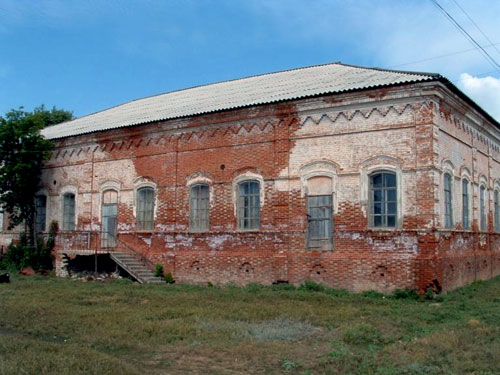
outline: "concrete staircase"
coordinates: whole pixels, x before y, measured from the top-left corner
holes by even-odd
[[[140,283],[165,283],[160,277],[155,277],[153,272],[145,265],[133,256],[127,253],[123,252],[110,252],[109,254],[112,259],[121,267]]]

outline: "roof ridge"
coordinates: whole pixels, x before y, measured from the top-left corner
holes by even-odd
[[[387,68],[373,67],[366,67],[352,64],[348,64],[340,62],[337,63],[337,64],[345,66],[359,69],[372,70],[387,72],[413,75],[422,76],[428,76],[436,78],[443,78],[442,74],[429,72],[410,71],[400,70],[396,70]]]

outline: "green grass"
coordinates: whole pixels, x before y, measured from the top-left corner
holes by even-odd
[[[13,275],[11,284],[0,284],[0,374],[274,374],[500,374],[500,278],[485,282],[475,283],[435,301],[419,301],[399,293],[397,298],[384,297],[374,293],[353,295],[344,291],[308,286],[296,289],[290,286],[263,287],[255,284],[244,288],[229,287],[225,288],[178,285],[140,285],[125,281],[96,283],[46,277],[25,277]]]

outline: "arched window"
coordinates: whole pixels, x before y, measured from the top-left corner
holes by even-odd
[[[118,193],[114,190],[110,189],[104,191],[102,197],[102,216],[101,220],[102,224],[102,247],[105,248],[112,247],[116,246],[117,240],[117,226],[118,204]]]
[[[44,195],[36,195],[35,198],[35,228],[36,232],[45,232],[46,228],[46,215],[47,197]]]
[[[238,184],[238,198],[237,202],[238,206],[237,208],[238,220],[238,229],[243,230],[253,230],[260,229],[260,185],[258,181],[252,180],[246,180]]]
[[[62,229],[67,231],[71,231],[75,229],[75,194],[71,193],[65,193],[63,196],[63,212],[62,225]]]
[[[397,191],[396,174],[388,171],[383,171],[381,172],[376,172],[370,176],[370,198],[371,202],[370,207],[370,224],[374,227],[396,227],[397,223]]]
[[[444,220],[445,228],[453,228],[453,221],[452,198],[452,177],[449,173],[445,173],[444,176]]]
[[[190,229],[196,231],[201,231],[209,229],[209,186],[205,184],[198,184],[190,187]]]
[[[481,185],[480,188],[480,230],[482,231],[486,231],[487,229],[486,208],[486,189],[484,185]]]
[[[469,229],[470,227],[469,203],[470,200],[469,195],[469,183],[467,179],[463,179],[462,182],[462,225],[463,229]]]
[[[500,215],[499,196],[499,192],[500,191],[496,190],[494,192],[494,223],[495,231],[498,232],[500,231]]]
[[[137,229],[140,230],[153,230],[154,226],[154,189],[151,187],[144,187],[137,190]]]

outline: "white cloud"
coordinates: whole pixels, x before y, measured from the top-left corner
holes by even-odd
[[[459,85],[462,90],[484,109],[500,122],[500,79],[489,76],[481,78],[473,76],[467,73],[463,73],[460,77]]]

